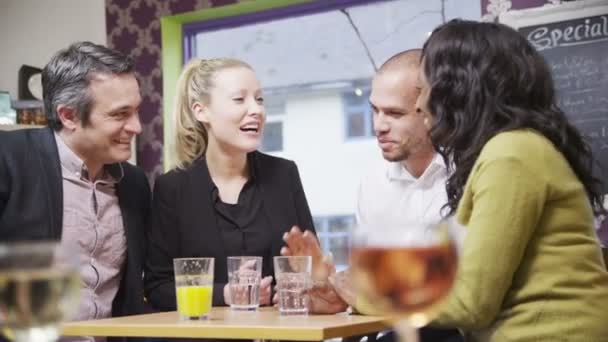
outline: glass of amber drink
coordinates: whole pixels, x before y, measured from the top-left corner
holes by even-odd
[[[425,225],[418,223],[401,225],[374,227],[358,227],[353,234],[351,259],[352,273],[357,295],[357,308],[364,313],[388,315],[392,317],[398,332],[409,341],[417,341],[417,329],[429,323],[440,308],[454,281],[457,269],[457,252],[448,223],[445,221],[435,225]]]

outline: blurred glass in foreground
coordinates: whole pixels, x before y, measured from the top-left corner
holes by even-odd
[[[441,308],[441,303],[452,287],[457,272],[457,251],[446,221],[436,225],[423,226],[417,223],[393,226],[371,227],[358,227],[354,233],[351,258],[352,274],[356,289],[357,309],[365,313],[388,315],[394,317],[398,330],[412,341],[417,341],[416,328],[422,327],[432,320],[435,313]]]
[[[33,242],[27,243],[0,244],[0,327],[4,335],[18,342],[33,341],[41,342],[56,341],[60,334],[60,324],[71,319],[78,309],[80,292],[80,281],[77,264],[71,253],[65,247],[53,242]]]

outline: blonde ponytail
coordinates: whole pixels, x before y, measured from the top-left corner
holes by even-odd
[[[177,158],[176,166],[179,168],[185,168],[197,158],[203,154],[206,148],[207,140],[207,131],[201,122],[197,121],[192,112],[192,105],[194,101],[190,101],[194,97],[191,90],[193,81],[192,76],[200,66],[201,60],[191,60],[184,68],[178,81],[173,116],[175,120],[176,137],[175,146],[175,150]]]
[[[252,69],[247,63],[236,59],[222,58],[203,60],[197,58],[192,60],[185,65],[178,82],[173,116],[175,120],[176,137],[175,144],[175,150],[177,158],[176,163],[176,167],[182,169],[187,167],[194,161],[204,154],[208,143],[208,133],[206,128],[203,123],[197,120],[192,111],[192,107],[196,101],[204,105],[208,104],[210,99],[209,95],[210,91],[213,86],[213,76],[220,70],[233,67],[244,67]]]

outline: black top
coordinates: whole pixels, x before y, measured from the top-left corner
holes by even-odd
[[[262,268],[262,276],[274,275],[271,250],[272,244],[271,236],[269,233],[269,221],[262,207],[263,203],[258,189],[254,179],[252,177],[244,186],[240,193],[236,204],[231,204],[225,203],[220,199],[217,187],[213,187],[212,194],[217,223],[221,233],[224,247],[227,256],[259,256],[263,257]]]
[[[0,131],[0,242],[31,240],[61,240],[63,224],[63,189],[60,162],[54,134],[50,127],[40,129],[27,129],[9,132]],[[117,193],[127,240],[127,255],[119,288],[112,305],[112,316],[117,316],[143,313],[143,284],[141,276],[143,270],[146,221],[149,215],[150,191],[148,182],[142,170],[128,163],[121,163],[125,175],[117,185]],[[119,167],[115,163],[111,168]]]
[[[176,169],[158,177],[155,183],[147,246],[147,258],[145,270],[145,289],[146,297],[151,305],[158,310],[168,311],[176,309],[175,287],[173,268],[173,258],[184,257],[215,257],[213,300],[213,305],[224,305],[223,289],[227,281],[227,261],[232,243],[224,244],[234,239],[224,237],[224,233],[229,231],[219,222],[213,192],[215,186],[211,180],[205,159],[201,157],[183,170]],[[243,231],[249,233],[250,227],[263,227],[263,239],[268,239],[270,247],[264,247],[265,242],[256,238],[250,243],[248,234],[244,235],[247,248],[268,249],[270,255],[264,258],[270,260],[270,256],[280,256],[280,248],[285,245],[281,237],[294,225],[314,231],[312,218],[302,186],[297,167],[294,162],[253,151],[247,156],[254,187],[250,202],[260,203],[261,207],[254,216],[253,222]],[[254,206],[245,204],[250,210]],[[248,189],[244,188],[246,197]]]

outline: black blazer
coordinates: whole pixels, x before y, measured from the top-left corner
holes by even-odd
[[[212,198],[212,190],[213,186],[205,160],[201,157],[185,170],[173,170],[157,178],[155,183],[148,240],[148,253],[145,272],[145,291],[147,299],[157,310],[176,310],[175,289],[173,267],[173,258],[184,257],[215,257],[215,283],[226,283],[227,275],[226,255],[223,247],[222,236],[217,225]],[[294,225],[314,231],[313,221],[304,193],[296,164],[291,161],[257,152],[252,152],[247,156],[259,190],[265,213],[269,221],[268,234],[272,234],[272,256],[278,256],[283,245],[282,235]],[[213,287],[213,305],[224,305],[223,288]]]
[[[63,206],[63,191],[60,161],[53,131],[49,128],[42,129],[28,129],[9,132],[0,131],[0,241],[49,240],[60,240],[62,232]],[[118,292],[113,302],[112,315],[119,316],[139,313],[143,312],[143,287],[142,274],[145,255],[145,233],[146,221],[149,214],[150,196],[149,184],[142,170],[126,162],[122,164],[124,176],[117,186],[117,193],[126,232],[127,248],[127,257],[124,267],[124,272]]]

